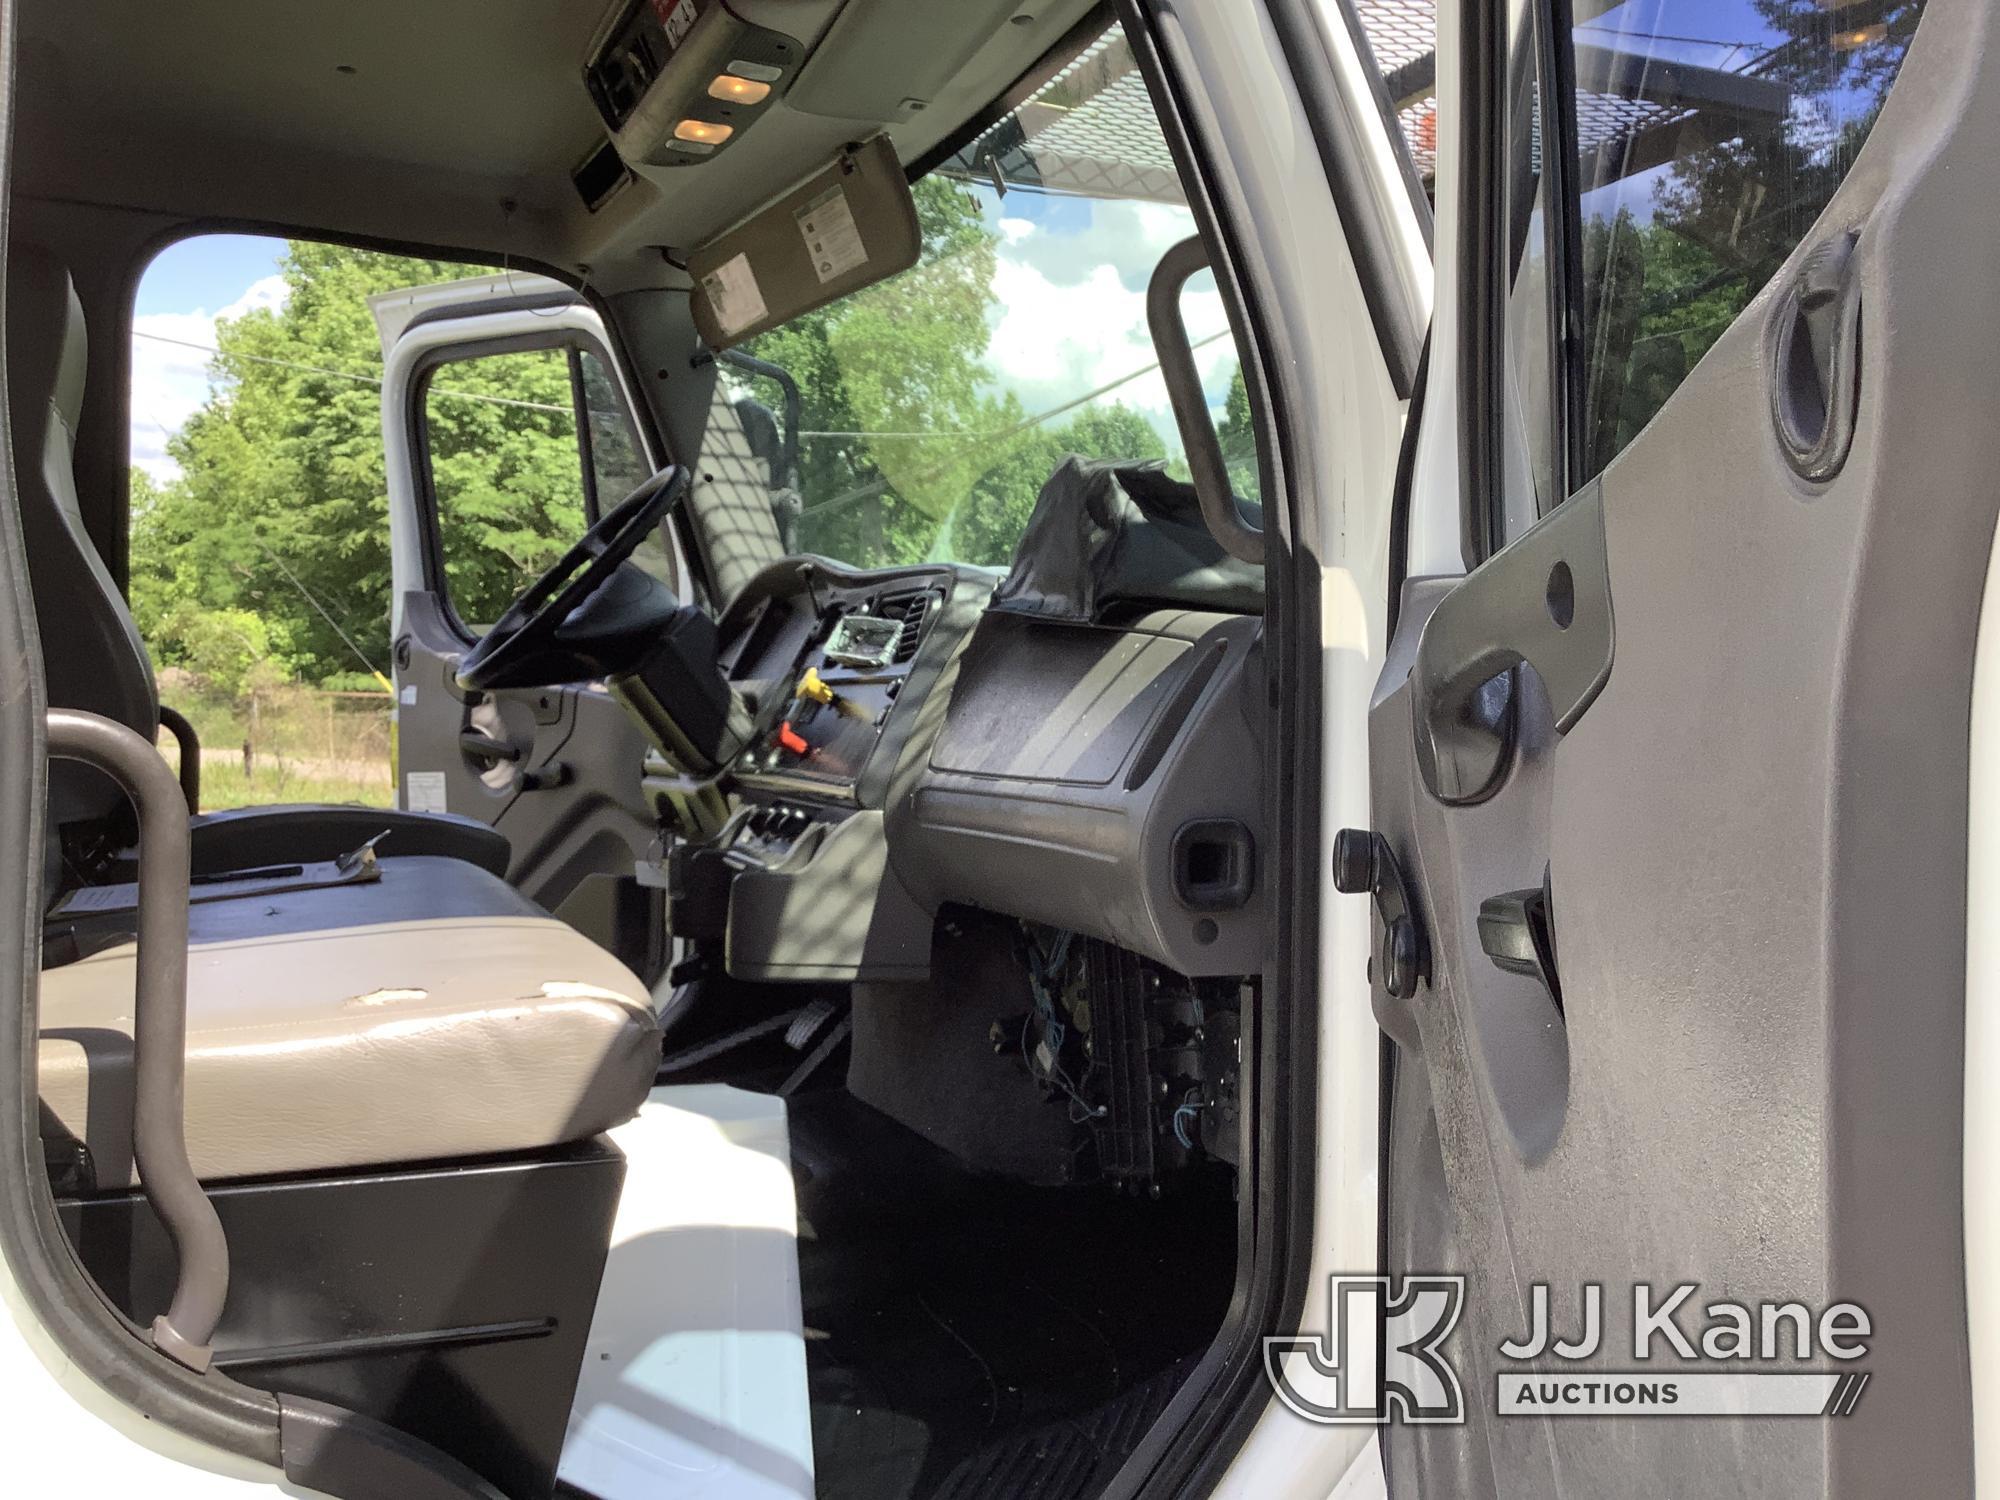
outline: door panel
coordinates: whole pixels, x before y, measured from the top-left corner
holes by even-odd
[[[2000,336],[2000,289],[1970,249],[2000,181],[2000,84],[1987,5],[1934,0],[1858,164],[1784,268],[1600,478],[1603,566],[1612,629],[1608,674],[1576,711],[1565,667],[1518,669],[1505,763],[1489,794],[1455,806],[1425,784],[1417,699],[1427,657],[1462,663],[1484,620],[1493,671],[1523,656],[1522,608],[1547,605],[1556,562],[1585,563],[1552,537],[1568,505],[1461,583],[1412,582],[1371,720],[1374,816],[1409,876],[1429,940],[1432,976],[1408,1002],[1374,991],[1395,1056],[1384,1206],[1390,1273],[1465,1272],[1468,1313],[1449,1344],[1469,1397],[1467,1427],[1392,1427],[1383,1448],[1392,1494],[1581,1496],[1966,1494],[1971,1470],[1960,1158],[1967,724],[1973,643],[1995,510],[2000,425],[1968,409]],[[1699,1282],[1684,1327],[1712,1300],[1861,1304],[1874,1330],[1855,1368],[1870,1372],[1865,1401],[1843,1419],[1607,1420],[1492,1415],[1499,1342],[1529,1329],[1529,1287],[1549,1284],[1558,1334],[1573,1331],[1583,1285],[1604,1287],[1604,1345],[1579,1371],[1648,1369],[1632,1355],[1632,1289]],[[1854,229],[1862,331],[1852,450],[1833,477],[1814,483],[1790,461],[1772,410],[1786,295],[1820,244]],[[1534,976],[1499,968],[1481,945],[1480,903],[1547,877],[1561,1007]],[[1483,573],[1530,573],[1482,601]]]
[[[399,697],[398,752],[406,803],[475,818],[495,827],[511,841],[508,880],[541,905],[554,911],[592,874],[629,876],[650,847],[657,827],[639,785],[646,740],[633,721],[600,685],[580,685],[482,694],[459,688],[454,675],[467,646],[443,616],[436,596],[425,593],[406,598],[396,656]],[[485,735],[516,754],[512,760],[484,753],[466,735]]]

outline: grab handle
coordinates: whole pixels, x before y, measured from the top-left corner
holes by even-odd
[[[176,1287],[168,1311],[153,1320],[153,1346],[192,1370],[206,1371],[212,1356],[212,1339],[225,1303],[229,1277],[228,1247],[220,1219],[193,1172],[185,1140],[185,1072],[190,840],[187,804],[174,774],[152,744],[131,729],[99,715],[55,708],[46,715],[49,756],[91,764],[120,785],[137,809],[139,832],[133,1150],[142,1189],[173,1243],[178,1263]]]
[[[1182,440],[1203,520],[1216,542],[1230,555],[1253,566],[1264,564],[1264,531],[1246,524],[1239,512],[1180,309],[1181,289],[1194,274],[1209,267],[1206,252],[1199,237],[1189,237],[1170,248],[1159,261],[1148,284],[1147,307],[1149,330]]]

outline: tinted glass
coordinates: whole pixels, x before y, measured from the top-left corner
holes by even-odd
[[[1567,480],[1556,482],[1548,422],[1548,338],[1543,279],[1545,236],[1540,218],[1519,243],[1510,336],[1543,507],[1603,468],[1641,432],[1722,333],[1806,237],[1858,154],[1879,112],[1920,18],[1922,0],[1626,0],[1596,13],[1580,4],[1567,39],[1576,79],[1566,126],[1573,134],[1571,253],[1575,261],[1570,454]],[[1540,203],[1542,154],[1557,138],[1533,109],[1517,116],[1514,194]]]

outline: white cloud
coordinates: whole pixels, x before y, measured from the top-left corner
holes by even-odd
[[[262,308],[278,309],[284,305],[287,285],[275,273],[255,281],[241,295],[213,315],[199,308],[188,312],[150,313],[133,319],[130,431],[131,462],[163,481],[179,472],[166,450],[167,439],[207,400],[213,385],[208,368],[219,322]]]
[[[1093,203],[1090,226],[1073,230],[1030,225],[1031,233],[1013,233],[1007,226],[1021,221],[1003,220],[993,284],[996,301],[987,353],[997,392],[1013,392],[1030,413],[1048,411],[1115,381],[1123,382],[1096,399],[1101,403],[1120,402],[1143,413],[1177,454],[1181,446],[1146,321],[1146,282],[1163,251],[1192,231],[1187,211],[1159,204]],[[1191,341],[1199,342],[1227,328],[1226,316],[1211,278],[1204,274],[1184,291],[1181,308]],[[1226,336],[1197,348],[1196,359],[1211,406],[1219,410],[1235,360],[1233,343]]]
[[[1031,220],[1003,217],[998,220],[998,229],[1005,244],[1010,245],[1017,244],[1036,232],[1037,227]]]

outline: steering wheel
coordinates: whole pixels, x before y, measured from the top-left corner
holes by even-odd
[[[641,484],[614,508],[604,513],[567,552],[511,604],[457,668],[456,679],[462,688],[484,690],[505,687],[542,686],[531,666],[537,656],[562,650],[557,634],[566,620],[613,577],[687,490],[686,470],[671,464]]]

